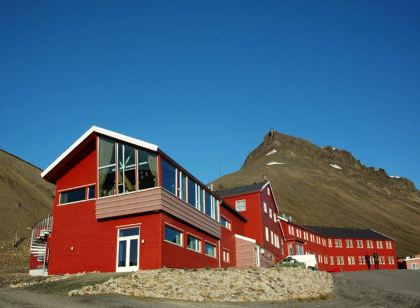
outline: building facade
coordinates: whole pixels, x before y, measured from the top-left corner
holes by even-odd
[[[376,231],[368,229],[358,229],[299,225],[291,221],[290,217],[281,217],[280,220],[283,227],[288,256],[310,254],[316,255],[319,269],[332,272],[341,271],[359,271],[368,269],[367,256],[371,265],[371,270],[375,269],[374,262],[374,253],[378,253],[379,269],[397,269],[397,260],[395,243],[394,239]]]

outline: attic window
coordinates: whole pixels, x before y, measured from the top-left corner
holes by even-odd
[[[236,211],[240,212],[242,211],[246,211],[246,200],[238,200],[236,202],[235,201]]]

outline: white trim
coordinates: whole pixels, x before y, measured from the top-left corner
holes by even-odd
[[[87,138],[93,133],[97,133],[134,145],[139,146],[144,148],[155,152],[158,150],[158,146],[138,139],[134,138],[115,132],[95,126],[93,126],[88,130],[68,148],[51,164],[41,173],[41,177],[43,178],[55,167],[67,156],[78,146]]]
[[[130,272],[139,270],[140,266],[140,240],[141,228],[140,224],[135,226],[127,227],[120,227],[116,229],[117,234],[116,261],[116,268],[115,272]],[[127,242],[126,251],[126,266],[124,267],[120,267],[118,266],[119,256],[119,251],[120,239],[125,241]],[[138,240],[137,241],[137,265],[135,266],[129,266],[129,263],[127,265],[127,261],[129,262],[131,241],[134,239]],[[138,235],[127,236],[121,237],[119,235],[119,231],[121,230],[128,229],[132,229],[136,228],[140,231]]]
[[[236,238],[247,241],[254,243],[256,243],[256,240],[251,238],[246,237],[241,235],[235,234],[235,238]]]

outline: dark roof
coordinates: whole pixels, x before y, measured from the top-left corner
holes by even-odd
[[[314,226],[310,226],[304,225],[305,228],[319,235],[327,237],[336,238],[349,238],[372,239],[385,239],[389,240],[389,239],[393,240],[392,238],[373,230],[369,229],[362,229],[342,228],[332,227]]]
[[[222,206],[226,209],[245,222],[247,221],[247,218],[238,212],[227,203],[224,201],[223,201],[219,204]]]
[[[256,192],[260,191],[264,186],[265,184],[266,186],[267,181],[263,181],[265,182],[261,182],[243,186],[236,187],[234,188],[216,191],[213,193],[215,193],[221,197],[225,197],[238,195]]]

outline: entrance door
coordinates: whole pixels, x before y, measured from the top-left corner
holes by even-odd
[[[117,257],[116,272],[124,272],[135,271],[139,269],[139,237],[140,227],[132,227],[130,228],[122,228],[118,230],[117,249]]]

